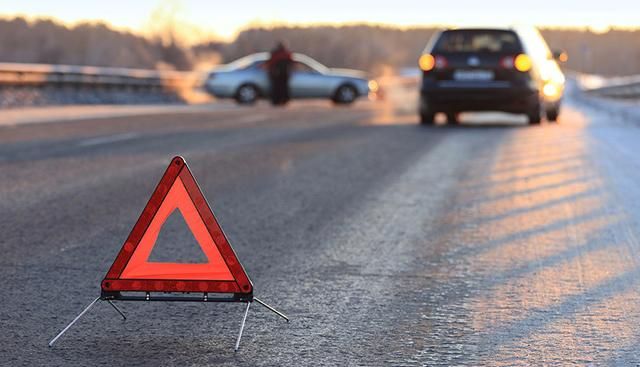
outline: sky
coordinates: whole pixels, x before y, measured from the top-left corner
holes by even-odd
[[[541,26],[590,27],[598,31],[605,31],[609,26],[628,27],[640,27],[640,0],[537,0],[533,6],[529,6],[530,1],[506,0],[443,0],[436,1],[396,0],[386,2],[376,1],[323,0],[318,2],[299,0],[230,1],[209,0],[112,0],[108,1],[76,0],[35,1],[31,0],[0,0],[0,16],[9,17],[20,15],[32,18],[41,17],[53,18],[69,24],[85,21],[102,21],[115,27],[145,33],[152,27],[152,14],[170,14],[195,37],[196,29],[200,30],[200,36],[214,36],[229,41],[242,29],[250,24],[288,24],[307,25],[311,24],[374,23],[403,26],[452,25],[502,25],[523,24]]]

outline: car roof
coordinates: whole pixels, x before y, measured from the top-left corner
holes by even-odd
[[[458,27],[456,26],[444,28],[442,31],[501,31],[510,31],[518,33],[521,31],[526,30],[536,29],[536,27],[527,25],[480,25],[476,26],[464,26]]]
[[[270,56],[270,52],[260,52],[245,56],[232,62],[228,64],[223,65],[216,70],[221,71],[228,71],[235,70],[237,65],[240,64],[247,65],[259,61],[264,61],[268,60]],[[328,68],[314,59],[306,55],[298,53],[292,53],[292,57],[294,61],[302,62],[306,64],[320,72],[324,73],[328,72]]]
[[[510,26],[474,26],[472,27],[449,27],[442,30],[444,31],[514,31],[516,27]]]

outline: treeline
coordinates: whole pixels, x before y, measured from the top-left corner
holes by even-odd
[[[229,61],[249,53],[268,50],[277,40],[284,40],[293,51],[306,54],[329,66],[345,68],[354,68],[372,71],[384,66],[400,67],[405,66],[415,66],[418,58],[430,36],[437,30],[432,28],[405,29],[379,26],[363,25],[346,26],[283,27],[267,28],[252,28],[240,32],[236,39],[222,50],[223,60]]]
[[[583,72],[614,76],[640,74],[640,30],[613,29],[605,33],[594,33],[587,30],[565,29],[542,29],[541,31],[551,49],[563,50],[567,52],[569,59],[565,65],[567,69]]]
[[[286,40],[293,50],[307,54],[328,65],[339,67],[348,67],[374,71],[379,67],[387,65],[395,67],[415,66],[419,56],[436,29],[432,28],[418,28],[402,29],[391,27],[356,25],[336,27],[329,26],[254,28],[242,31],[234,41],[222,49],[223,60],[230,61],[249,53],[267,50],[277,40]],[[565,67],[571,70],[608,75],[621,75],[640,74],[640,30],[613,29],[605,33],[594,33],[585,29],[543,29],[541,32],[552,50],[565,50],[570,57]]]
[[[21,18],[0,19],[0,62],[44,63],[139,68],[157,68],[165,66],[180,69],[190,69],[193,63],[190,50],[179,46],[176,42],[149,39],[127,32],[116,31],[103,24],[97,23],[82,23],[71,27],[49,20],[38,20],[31,22]]]
[[[114,30],[103,24],[85,23],[71,27],[49,20],[27,21],[21,18],[0,20],[0,62],[18,62],[86,65],[143,68],[168,68],[187,70],[220,62],[227,62],[254,52],[268,51],[277,40],[285,40],[294,51],[304,53],[329,66],[361,69],[376,72],[385,67],[413,67],[425,45],[436,29],[427,27],[406,29],[387,26],[361,25],[298,27],[300,26],[251,27],[240,32],[234,41],[227,43],[213,41],[191,46],[185,46],[171,37],[148,38],[133,33]],[[640,74],[640,30],[627,30],[615,29],[605,33],[594,33],[587,30],[569,29],[544,29],[542,32],[552,49],[566,50],[570,57],[566,67],[572,70],[609,75]]]

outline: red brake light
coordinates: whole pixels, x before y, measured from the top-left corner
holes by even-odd
[[[446,68],[448,66],[448,62],[446,58],[442,56],[435,56],[435,68],[438,69]]]
[[[507,57],[503,57],[500,61],[500,66],[506,69],[513,69],[514,65],[514,56],[505,56]]]

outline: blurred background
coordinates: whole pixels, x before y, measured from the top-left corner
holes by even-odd
[[[65,0],[56,2],[36,1],[0,1],[0,62],[128,68],[165,71],[206,72],[216,65],[229,62],[252,53],[269,50],[276,40],[285,39],[293,51],[305,54],[330,67],[365,70],[373,77],[397,73],[404,68],[415,68],[420,54],[433,32],[445,26],[497,25],[525,24],[538,26],[551,49],[565,51],[569,56],[564,65],[566,70],[603,76],[623,76],[640,74],[640,35],[636,18],[640,5],[631,1],[609,1],[605,10],[600,2],[566,1],[561,3],[548,0],[538,1],[534,8],[527,8],[512,1],[433,3],[414,1],[395,1],[392,9],[361,1],[326,1],[315,4],[283,1],[261,2],[230,2],[183,0],[93,2]],[[8,91],[4,89],[0,104],[6,106],[69,103],[109,103],[156,102],[153,96],[138,97],[105,95],[86,96],[48,96],[42,91]],[[211,99],[206,93],[195,93],[188,87],[177,96],[160,98],[162,102],[205,102]],[[16,76],[5,74],[2,78],[12,80]],[[183,83],[185,74],[176,75]],[[203,75],[196,74],[194,78],[200,80]]]
[[[42,1],[2,1],[2,18],[0,22],[0,62],[16,62],[192,70],[230,61],[254,52],[269,50],[276,39],[287,39],[291,48],[330,66],[378,71],[387,66],[396,67],[415,66],[420,53],[435,29],[448,25],[505,24],[530,23],[539,26],[551,49],[562,49],[572,56],[565,65],[572,70],[609,75],[640,74],[640,32],[635,18],[639,5],[633,2],[624,3],[630,11],[608,14],[599,9],[601,2],[568,2],[540,1],[535,10],[517,6],[512,1],[480,2],[457,2],[451,5],[412,1],[393,2],[405,10],[385,14],[384,8],[374,9],[366,2],[323,1],[313,5],[286,1],[260,2],[223,2],[167,0],[157,1],[114,1],[106,3],[66,0],[53,3]]]
[[[459,1],[454,4],[401,0],[387,6],[374,6],[364,1],[343,2],[332,0],[314,4],[287,1],[255,2],[215,2],[191,0],[161,0],[94,2],[66,0],[54,2],[24,1],[0,1],[0,108],[68,104],[107,104],[208,103],[216,99],[203,89],[208,73],[217,66],[257,52],[269,51],[278,40],[285,40],[293,52],[304,54],[331,68],[357,69],[367,73],[367,77],[379,81],[388,98],[405,110],[415,110],[414,97],[397,88],[397,75],[418,77],[417,61],[433,33],[445,27],[460,26],[532,25],[538,27],[552,50],[564,50],[563,69],[572,73],[587,90],[618,83],[614,77],[640,74],[640,33],[635,15],[640,6],[633,1],[617,0],[604,4],[594,2],[541,0],[528,7],[511,1]],[[635,79],[623,79],[623,85],[637,84]],[[119,68],[115,70],[91,69],[86,67]],[[135,74],[129,68],[142,71]]]

